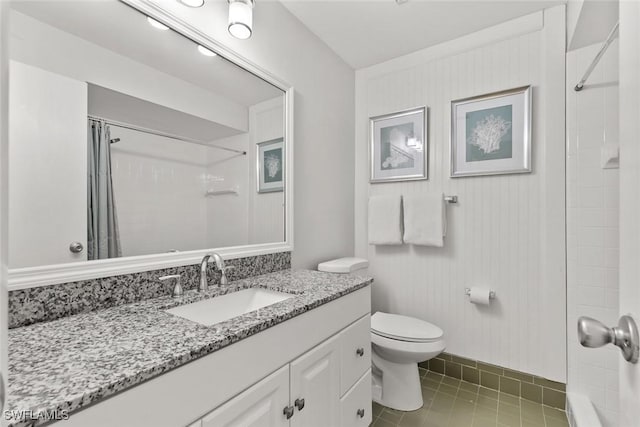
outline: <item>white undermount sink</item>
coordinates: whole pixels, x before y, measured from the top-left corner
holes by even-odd
[[[296,295],[259,288],[251,288],[234,292],[220,296],[166,310],[166,312],[189,320],[200,324],[209,326],[258,309],[263,308],[284,300],[294,297]]]

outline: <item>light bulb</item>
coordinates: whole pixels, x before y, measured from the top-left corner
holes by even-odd
[[[184,5],[193,8],[198,8],[203,6],[204,4],[204,0],[178,0]]]
[[[150,17],[147,17],[147,20],[151,26],[152,25],[155,28],[164,31],[169,30],[169,27],[161,23]]]
[[[248,39],[252,33],[252,16],[253,0],[229,0],[229,19],[228,32],[234,37],[240,39]]]
[[[218,55],[217,54],[209,49],[204,47],[198,44],[197,49],[202,55],[210,57],[214,57]]]

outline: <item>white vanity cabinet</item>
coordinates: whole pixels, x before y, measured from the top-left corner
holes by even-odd
[[[290,386],[291,399],[296,410],[295,414],[291,419],[291,427],[316,427],[335,426],[339,425],[340,413],[340,344],[340,334],[331,338],[295,360],[290,365]]]
[[[370,348],[369,333],[370,317],[368,314],[337,334],[313,348],[197,421],[188,427],[337,427],[368,426],[371,422],[371,399]],[[364,351],[359,351],[365,344]],[[345,393],[340,388],[345,387]]]
[[[269,376],[190,426],[191,427],[217,427],[221,426],[236,427],[287,427],[289,422],[283,414],[283,410],[289,403],[289,367],[285,366]]]
[[[114,426],[195,427],[243,426],[290,427],[312,426],[333,427],[356,427],[369,425],[371,421],[370,286],[366,286],[269,328],[100,401],[84,409],[72,412],[63,427],[110,427]],[[285,407],[291,415],[287,419]]]

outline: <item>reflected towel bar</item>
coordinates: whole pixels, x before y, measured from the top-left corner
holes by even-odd
[[[205,197],[232,194],[237,195],[240,193],[236,190],[232,189],[227,189],[229,190],[219,190],[215,191],[211,190],[205,193]]]
[[[458,196],[454,195],[445,195],[444,197],[444,201],[451,204],[455,204],[458,203]]]

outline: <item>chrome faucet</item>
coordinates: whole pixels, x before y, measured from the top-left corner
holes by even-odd
[[[207,269],[208,263],[212,256],[211,254],[206,254],[203,258],[201,262],[200,275],[200,281],[198,290],[201,291],[206,291],[208,288],[207,273]]]
[[[200,276],[200,280],[199,291],[205,291],[208,289],[207,274],[207,266],[210,259],[214,260],[216,267],[221,273],[220,285],[224,285],[228,284],[228,280],[226,274],[228,270],[235,268],[234,266],[226,266],[223,258],[217,253],[213,252],[204,256],[201,263]]]
[[[208,289],[207,274],[207,266],[210,259],[214,261],[217,269],[221,271],[220,285],[228,285],[228,279],[225,273],[230,270],[236,268],[233,266],[226,266],[223,258],[218,253],[214,252],[204,256],[201,263],[200,276],[200,280],[199,291],[205,291]]]

